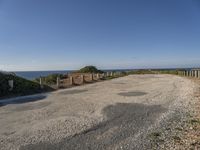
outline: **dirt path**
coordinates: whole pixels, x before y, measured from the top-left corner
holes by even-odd
[[[26,97],[17,100],[17,103],[11,100],[8,104],[0,102],[0,149],[4,150],[9,149],[69,149],[126,149],[148,149],[151,145],[147,139],[152,130],[161,126],[165,126],[165,120],[174,118],[175,114],[183,114],[193,96],[195,85],[188,79],[170,75],[133,75],[125,77],[89,85],[63,90],[45,95],[37,95],[33,97]]]

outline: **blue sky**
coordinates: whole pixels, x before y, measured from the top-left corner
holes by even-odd
[[[186,67],[200,67],[200,0],[47,0],[0,0],[0,70],[16,71],[23,70],[63,70],[77,69],[85,65],[95,65],[101,69],[134,68],[151,68]]]

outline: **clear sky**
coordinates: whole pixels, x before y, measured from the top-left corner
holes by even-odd
[[[101,69],[144,68],[189,67],[200,67],[200,0],[0,0],[0,70],[14,71],[23,70],[63,70],[77,69],[85,65],[95,65]]]

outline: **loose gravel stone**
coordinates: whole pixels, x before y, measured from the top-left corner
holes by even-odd
[[[63,90],[47,94],[37,100],[26,102],[23,98],[23,103],[5,103],[0,108],[0,149],[4,150],[27,149],[48,150],[61,149],[74,150],[82,149],[86,150],[93,149],[145,149],[173,149],[173,142],[183,142],[179,139],[181,136],[181,130],[186,128],[182,126],[187,120],[188,107],[192,101],[193,103],[195,84],[189,79],[171,75],[132,75],[111,80]]]

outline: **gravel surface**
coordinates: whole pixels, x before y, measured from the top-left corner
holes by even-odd
[[[194,89],[196,88],[195,84],[186,78],[170,75],[132,75],[116,79],[58,91],[53,93],[43,94],[17,99],[10,99],[7,104],[5,101],[0,102],[0,149],[4,150],[19,149],[49,150],[60,149],[74,150],[83,149],[103,149],[158,149],[170,147],[172,143],[168,143],[169,136],[173,133],[174,126],[182,123],[187,116],[187,109],[193,98]]]

